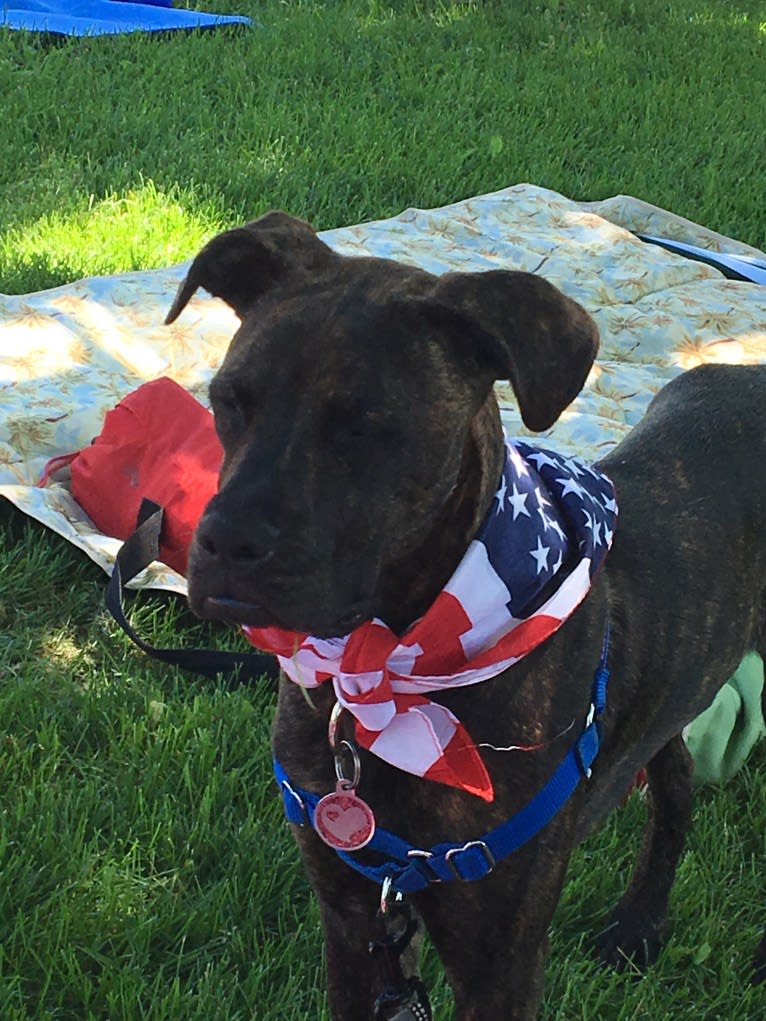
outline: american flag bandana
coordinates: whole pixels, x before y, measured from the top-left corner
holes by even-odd
[[[506,441],[506,458],[500,484],[480,532],[470,544],[457,569],[425,614],[399,638],[378,618],[365,622],[345,637],[326,639],[284,629],[243,627],[252,645],[277,655],[282,670],[294,682],[309,689],[331,680],[339,703],[355,717],[357,742],[391,765],[427,779],[459,787],[491,803],[494,789],[476,745],[452,711],[428,698],[429,693],[475,684],[500,674],[554,633],[587,595],[594,574],[611,545],[617,510],[613,485],[605,475],[575,459],[517,441]]]

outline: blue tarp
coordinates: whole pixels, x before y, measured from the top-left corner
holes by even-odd
[[[166,31],[178,29],[207,28],[230,24],[252,24],[249,18],[237,15],[215,15],[173,8],[171,0],[144,0],[140,2],[127,2],[121,0],[24,0],[0,0],[0,27],[75,36],[90,36],[140,31]]]
[[[637,234],[642,241],[657,245],[667,250],[688,258],[708,264],[719,270],[728,278],[766,285],[766,262],[758,258],[741,254],[735,255],[710,250],[677,240],[649,235]]]

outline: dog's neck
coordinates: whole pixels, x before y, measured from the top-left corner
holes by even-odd
[[[467,436],[457,482],[423,543],[401,560],[387,566],[381,575],[378,588],[380,610],[378,614],[395,634],[401,634],[425,613],[454,572],[470,543],[479,530],[496,491],[504,460],[504,440],[497,402],[491,393],[474,418]]]

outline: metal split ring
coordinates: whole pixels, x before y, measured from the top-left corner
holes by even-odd
[[[343,788],[350,789],[355,789],[359,784],[361,773],[361,765],[357,747],[351,742],[344,739],[337,743],[334,753],[334,761],[335,771],[337,779]],[[353,767],[353,777],[350,778],[345,775],[343,765],[343,753],[346,752],[351,756]]]
[[[337,749],[338,739],[338,732],[340,721],[344,708],[340,702],[336,700],[331,712],[328,723],[328,740],[331,750],[335,753]]]

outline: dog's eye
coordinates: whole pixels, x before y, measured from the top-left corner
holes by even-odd
[[[370,424],[368,420],[362,419],[360,420],[353,420],[348,423],[345,432],[348,437],[361,439],[368,435]]]
[[[348,405],[334,402],[326,407],[323,419],[323,430],[327,439],[340,455],[349,455],[358,450],[369,453],[369,445],[386,433],[386,422],[381,414],[365,406],[357,405]]]
[[[246,412],[246,403],[242,395],[230,384],[223,385],[214,380],[210,387],[209,394],[211,406],[214,415],[216,428],[222,440],[227,433],[234,432],[242,425]]]

